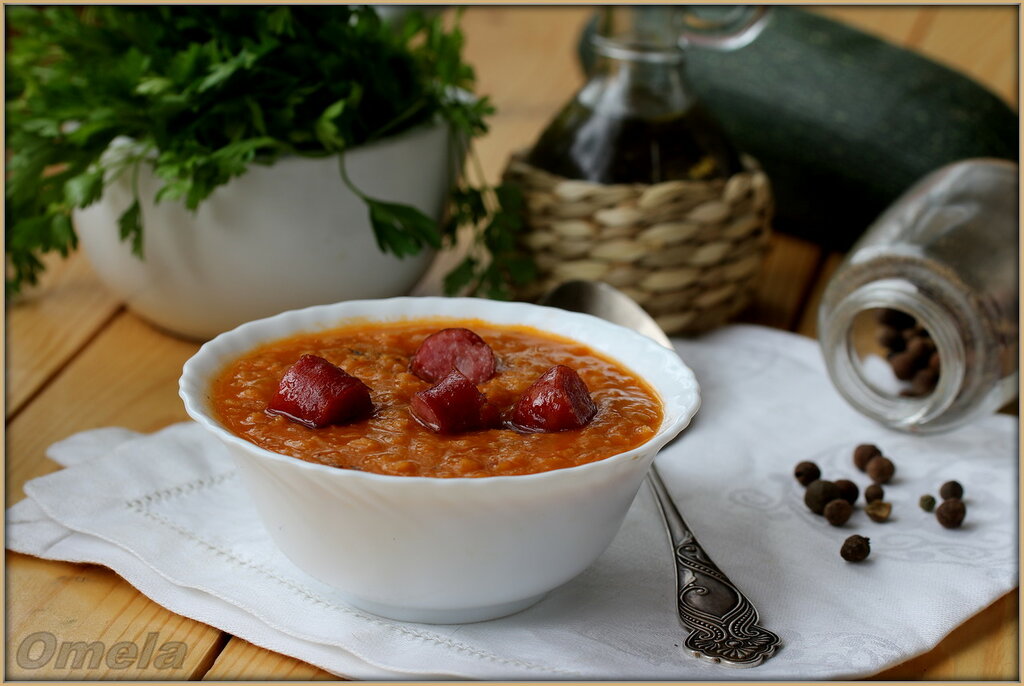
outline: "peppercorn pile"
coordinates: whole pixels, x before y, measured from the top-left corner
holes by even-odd
[[[860,491],[856,483],[848,479],[824,480],[819,465],[809,461],[801,461],[794,469],[794,477],[805,488],[804,503],[814,513],[823,516],[830,525],[838,527],[845,525],[853,514]],[[852,456],[854,466],[866,474],[873,482],[864,489],[864,510],[869,519],[878,523],[888,521],[892,511],[892,503],[885,501],[883,485],[891,482],[897,467],[875,444],[861,444],[856,447]],[[951,481],[940,486],[940,497],[944,500],[936,509],[934,496],[924,494],[919,501],[920,508],[928,512],[935,511],[936,519],[944,528],[957,528],[962,524],[966,511],[962,498],[964,489],[959,482]],[[867,558],[870,552],[869,538],[854,534],[844,541],[840,554],[847,561],[858,562]]]
[[[913,316],[899,310],[887,308],[878,311],[877,320],[880,327],[877,334],[878,343],[886,349],[886,356],[896,378],[910,384],[899,393],[904,397],[919,397],[931,394],[938,382],[941,366],[939,353],[928,331],[919,325]]]

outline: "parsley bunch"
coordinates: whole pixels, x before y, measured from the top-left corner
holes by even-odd
[[[446,289],[507,298],[509,285],[532,279],[532,264],[516,248],[518,201],[512,189],[470,185],[463,176],[453,189],[450,216],[439,225],[417,209],[368,197],[351,184],[344,172],[344,151],[441,118],[462,146],[487,131],[486,117],[494,111],[487,98],[458,97],[474,85],[474,72],[461,58],[463,37],[457,25],[447,28],[443,17],[411,13],[399,27],[386,24],[371,7],[355,6],[96,6],[83,8],[11,6],[7,11],[10,32],[6,100],[8,162],[6,187],[7,289],[10,294],[35,281],[43,268],[40,255],[55,251],[66,256],[77,244],[70,212],[96,202],[111,179],[149,163],[162,184],[155,201],[180,201],[193,211],[217,188],[256,164],[271,164],[282,155],[339,156],[341,179],[365,201],[380,250],[402,257],[453,243],[459,225],[473,224],[478,248],[446,280]],[[142,220],[137,187],[134,201],[119,219],[120,236],[142,257]],[[127,155],[104,154],[116,137],[128,137],[135,142]]]

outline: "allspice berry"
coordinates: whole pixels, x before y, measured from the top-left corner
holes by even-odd
[[[864,496],[866,503],[869,503],[884,499],[884,490],[880,484],[875,483],[868,486],[865,490]]]
[[[958,498],[951,498],[943,501],[938,507],[935,512],[939,522],[943,527],[951,529],[960,527],[964,519],[966,513],[966,509],[963,501]]]
[[[816,480],[820,479],[821,475],[820,469],[815,463],[808,461],[802,461],[795,466],[794,473],[795,477],[800,484],[805,487]]]
[[[819,479],[808,485],[805,492],[804,501],[808,508],[816,514],[822,515],[826,505],[830,502],[839,498],[839,490],[833,482]]]
[[[941,486],[939,491],[941,499],[946,500],[953,498],[961,499],[963,496],[963,487],[958,481],[948,481]]]
[[[893,352],[902,352],[906,346],[906,342],[902,335],[902,331],[889,326],[882,326],[878,331],[876,339],[881,346]]]
[[[865,471],[868,463],[873,458],[882,454],[878,447],[872,444],[863,444],[856,447],[853,454],[853,461],[855,466],[861,471]]]
[[[936,500],[933,496],[929,494],[925,494],[920,497],[919,501],[919,505],[921,509],[927,512],[932,512],[934,509],[936,504]]]
[[[913,316],[906,313],[901,310],[890,308],[885,308],[879,310],[875,315],[878,323],[901,330],[916,326],[916,320]]]
[[[919,367],[917,358],[910,351],[905,351],[895,355],[890,359],[890,364],[897,379],[904,381],[910,381]]]
[[[840,551],[841,557],[845,560],[851,562],[858,562],[862,561],[868,557],[870,553],[870,539],[859,535],[852,535],[845,540]]]
[[[847,522],[852,514],[853,510],[852,504],[846,500],[841,498],[829,502],[825,507],[823,512],[824,516],[831,526],[841,526]]]
[[[918,336],[908,340],[906,350],[915,357],[918,368],[927,367],[932,353],[935,352],[935,346],[931,339],[925,336]]]
[[[939,373],[929,368],[925,368],[916,372],[911,383],[911,390],[919,395],[928,395],[934,390],[938,382],[939,377]]]
[[[840,498],[848,502],[852,505],[855,503],[859,495],[859,487],[853,482],[846,479],[841,479],[834,482],[840,493]]]
[[[876,522],[884,522],[888,519],[892,509],[892,504],[881,500],[877,500],[870,503],[865,507],[865,511],[869,518]]]
[[[869,477],[876,483],[880,484],[889,482],[894,474],[895,470],[895,466],[892,461],[880,455],[872,458],[868,463],[866,470]]]

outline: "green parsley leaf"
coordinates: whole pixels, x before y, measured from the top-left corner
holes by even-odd
[[[119,233],[121,240],[129,240],[131,244],[132,253],[139,257],[143,257],[143,243],[141,217],[141,208],[138,200],[134,200],[130,206],[120,217],[118,221]]]
[[[364,196],[364,200],[369,207],[371,223],[379,246],[383,252],[390,252],[400,257],[418,254],[425,245],[436,249],[441,247],[441,237],[435,222],[419,210],[411,206],[375,200]]]

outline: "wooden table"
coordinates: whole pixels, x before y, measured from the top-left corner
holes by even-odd
[[[42,284],[7,310],[7,504],[21,500],[24,481],[58,469],[43,453],[50,444],[80,430],[113,425],[149,432],[186,418],[175,390],[181,366],[198,346],[161,333],[133,315],[99,283],[82,254],[63,262],[53,260]],[[111,571],[95,566],[52,562],[7,553],[7,679],[316,679],[333,677],[315,667],[260,648],[156,605]],[[511,149],[528,144],[581,80],[572,53],[578,32],[589,12],[583,8],[491,8],[470,8],[464,18],[468,58],[478,69],[480,92],[491,94],[500,111],[479,150],[486,172],[495,179]],[[844,7],[818,10],[962,69],[1016,106],[1017,8],[1007,7]],[[1014,590],[954,631],[931,652],[879,675],[883,679],[1018,679],[1018,593]],[[758,286],[756,300],[742,319],[814,336],[817,298],[840,258],[799,239],[778,235]],[[160,641],[183,641],[189,649],[182,669],[54,669],[21,670],[12,660],[24,637],[40,631],[53,633],[59,641],[132,641],[142,647],[149,633],[158,632]]]

